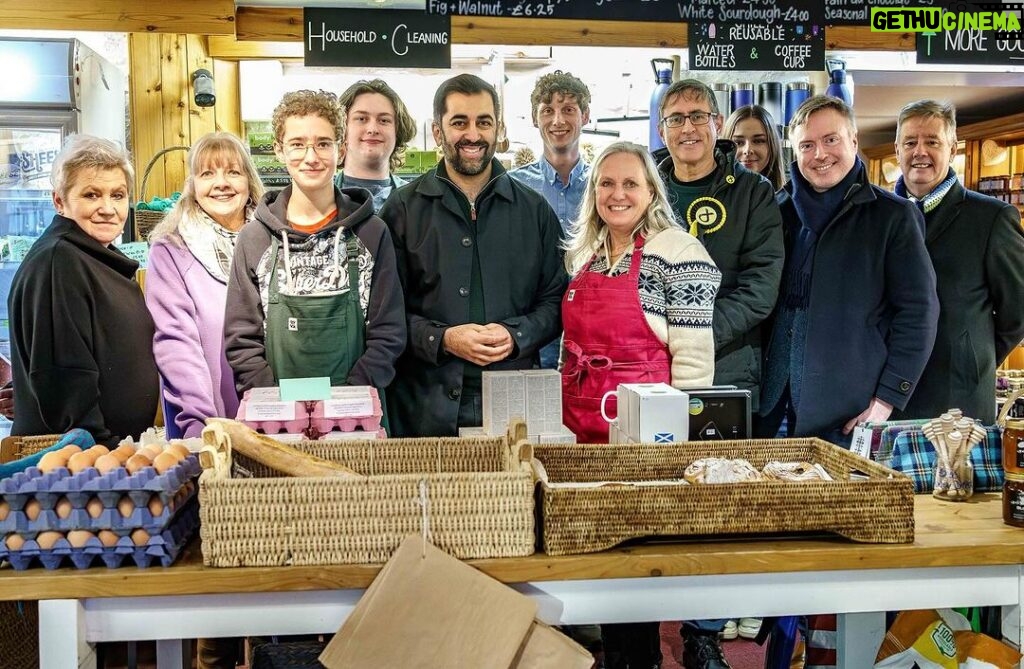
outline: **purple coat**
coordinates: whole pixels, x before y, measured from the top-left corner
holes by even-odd
[[[234,418],[239,404],[232,372],[225,357],[223,331],[227,287],[211,275],[186,247],[165,238],[155,242],[150,249],[145,285],[146,302],[155,324],[154,355],[162,379],[165,420],[168,438],[200,436],[206,417],[214,416]]]

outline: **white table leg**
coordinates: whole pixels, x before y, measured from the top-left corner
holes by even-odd
[[[77,600],[44,600],[39,602],[39,623],[40,669],[65,669],[73,667],[80,669],[96,669],[97,661],[95,650],[86,640],[85,625],[85,613],[83,603]]]
[[[1003,606],[1001,610],[1001,627],[1002,635],[1006,640],[1011,642],[1019,648],[1022,639],[1024,639],[1024,616],[1022,616],[1022,610],[1021,603],[1024,602],[1024,569],[1020,569],[1018,581],[1018,604],[1010,606]]]
[[[873,666],[875,657],[885,635],[885,612],[868,612],[866,613],[855,613],[839,614],[837,620],[837,664],[840,669],[854,669]]]
[[[187,639],[163,639],[156,641],[156,660],[158,669],[183,669],[191,667],[191,641]]]

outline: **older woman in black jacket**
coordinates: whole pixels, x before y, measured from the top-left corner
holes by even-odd
[[[127,153],[112,141],[85,135],[72,136],[54,163],[51,178],[56,215],[43,235],[35,242],[14,278],[8,300],[15,399],[14,435],[60,433],[75,427],[87,429],[98,442],[112,444],[124,436],[137,435],[153,424],[158,402],[158,377],[151,347],[154,327],[135,276],[138,265],[111,244],[120,237],[127,218],[134,173]]]

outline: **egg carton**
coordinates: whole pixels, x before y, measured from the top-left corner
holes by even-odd
[[[294,402],[294,420],[250,420],[246,418],[248,414],[249,399],[248,394],[241,400],[237,414],[236,419],[252,429],[265,434],[271,435],[281,433],[301,433],[309,426],[309,412],[306,402],[300,401]]]
[[[0,501],[7,504],[9,509],[7,517],[0,522],[0,531],[27,531],[30,523],[35,523],[38,531],[53,529],[114,529],[90,524],[85,527],[73,527],[68,523],[85,523],[83,515],[93,521],[86,511],[86,506],[93,497],[98,498],[105,509],[115,509],[123,496],[128,496],[137,507],[146,507],[154,494],[166,505],[183,486],[203,472],[196,455],[191,455],[160,475],[150,465],[130,475],[123,466],[102,475],[93,467],[72,475],[65,467],[43,474],[35,467],[31,467],[0,482]],[[72,504],[72,513],[65,520],[58,517],[55,510],[56,504],[63,496]],[[40,515],[34,520],[28,519],[24,512],[25,506],[33,499],[40,504]]]
[[[193,482],[191,491],[175,505],[173,501],[180,490],[152,492],[141,490],[134,490],[112,497],[108,493],[94,496],[104,504],[98,516],[92,517],[85,506],[73,506],[69,515],[63,518],[58,515],[55,508],[41,508],[36,519],[29,519],[23,507],[9,512],[8,516],[0,523],[0,533],[5,534],[13,532],[28,538],[44,531],[59,531],[86,530],[90,531],[111,530],[120,535],[141,528],[153,534],[162,531],[170,524],[176,513],[186,505],[188,500],[196,495],[197,485]],[[125,517],[119,505],[125,496],[132,504],[131,512]],[[154,497],[159,500],[162,508],[159,513],[154,514],[149,506]]]
[[[193,498],[183,509],[174,522],[160,533],[151,535],[148,542],[142,546],[135,545],[129,536],[121,536],[114,546],[103,546],[98,538],[92,537],[83,547],[72,547],[66,537],[59,539],[52,548],[42,549],[34,539],[27,540],[19,551],[10,550],[4,545],[0,545],[0,561],[8,561],[15,570],[23,570],[31,567],[37,562],[46,569],[57,569],[68,561],[75,569],[84,569],[93,565],[98,557],[103,566],[114,568],[125,566],[129,560],[141,569],[157,565],[166,567],[171,564],[194,533],[199,524],[198,503]]]

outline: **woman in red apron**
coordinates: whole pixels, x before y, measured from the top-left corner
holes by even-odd
[[[645,147],[622,141],[606,148],[592,167],[578,220],[565,259],[572,278],[562,304],[564,345],[562,375],[564,423],[576,434],[578,443],[607,443],[608,425],[600,413],[601,396],[623,383],[666,383],[685,388],[711,385],[714,368],[714,346],[711,323],[720,274],[702,245],[675,222],[654,164]],[[608,414],[615,415],[614,404],[609,401]]]
[[[646,147],[621,141],[604,149],[591,169],[580,212],[566,255],[566,266],[573,277],[561,304],[564,331],[562,377],[563,421],[581,443],[607,443],[608,425],[601,415],[601,398],[622,383],[669,383],[678,387],[711,386],[714,372],[713,305],[721,275],[702,245],[675,221],[660,178]],[[602,625],[608,668],[661,666],[661,654],[657,623]]]

